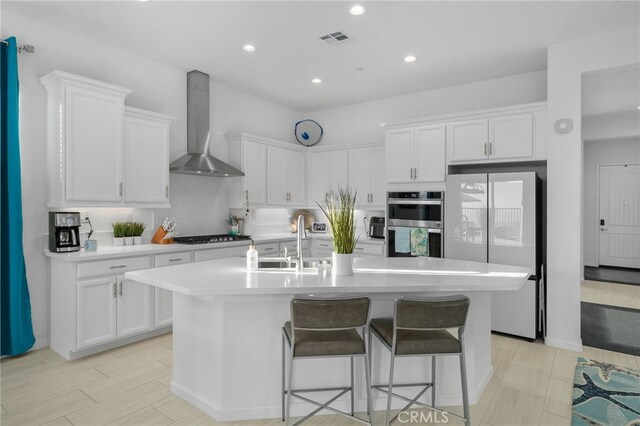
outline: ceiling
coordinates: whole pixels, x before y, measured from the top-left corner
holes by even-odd
[[[308,112],[337,106],[538,70],[546,69],[546,47],[556,42],[639,25],[640,3],[615,1],[553,2],[429,2],[371,1],[363,3],[367,10],[363,16],[350,16],[351,1],[248,2],[244,1],[151,1],[144,2],[84,1],[1,2],[3,8],[185,71],[196,69],[209,73],[215,81],[264,98],[301,112]],[[328,46],[318,37],[336,31],[346,32],[354,40],[346,45]],[[241,49],[245,43],[254,44],[258,50],[249,54]],[[417,56],[417,61],[409,64],[402,60],[408,54]],[[323,84],[311,84],[311,78],[322,78]]]
[[[640,70],[637,66],[630,69],[616,70],[611,70],[590,75],[583,76],[582,101],[582,116],[589,116],[606,114],[629,113],[637,113],[640,105]]]

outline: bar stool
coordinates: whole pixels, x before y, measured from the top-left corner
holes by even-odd
[[[295,424],[300,424],[323,409],[346,416],[365,424],[372,424],[371,393],[370,371],[367,340],[369,337],[366,331],[369,321],[370,299],[362,296],[330,297],[294,296],[291,301],[291,321],[286,321],[282,329],[282,420],[289,423],[291,397],[293,396],[318,407]],[[294,359],[326,358],[330,357],[350,357],[350,386],[342,387],[307,389],[292,389]],[[369,423],[354,416],[354,357],[363,357],[367,390],[367,405],[369,416]],[[302,392],[334,391],[340,392],[323,404],[300,395]],[[351,392],[351,415],[329,406],[329,405],[347,392]],[[285,389],[285,340],[289,347],[288,355],[289,363],[288,385]]]
[[[436,356],[458,355],[460,362],[464,418],[450,413],[446,415],[461,419],[469,426],[470,420],[464,349],[464,330],[470,302],[468,297],[461,295],[432,298],[396,298],[393,318],[379,318],[370,320],[370,334],[375,335],[390,352],[390,369],[388,385],[372,385],[373,388],[387,393],[387,406],[385,424],[388,425],[396,419],[399,414],[390,420],[392,395],[409,402],[401,411],[408,410],[413,404],[443,412],[435,407],[436,363]],[[393,384],[395,357],[431,356],[432,379],[430,383]],[[411,387],[420,386],[424,388],[412,399],[393,393],[393,386],[400,387]],[[428,389],[431,389],[431,406],[417,401]],[[446,329],[457,329],[457,338]],[[370,336],[369,345],[373,341]],[[368,352],[371,354],[371,347]]]

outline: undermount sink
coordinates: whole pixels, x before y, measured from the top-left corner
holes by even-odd
[[[298,260],[294,258],[274,257],[272,258],[265,257],[258,260],[258,270],[276,270],[291,271],[296,270]],[[326,261],[331,262],[331,258],[309,258],[303,259],[302,266],[302,271],[316,270],[321,263]]]

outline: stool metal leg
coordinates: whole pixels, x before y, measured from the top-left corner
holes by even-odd
[[[367,398],[367,413],[369,417],[369,423],[373,426],[373,420],[374,414],[372,400],[371,375],[371,368],[369,356],[370,356],[370,339],[371,337],[369,333],[369,340],[367,345],[369,349],[365,355],[364,359],[365,365],[366,396]],[[367,336],[364,332],[363,335],[366,340]]]
[[[464,416],[466,420],[465,423],[466,426],[471,426],[469,407],[468,395],[467,382],[466,369],[465,354],[463,341],[463,337],[461,334],[460,338],[461,352],[459,356],[460,358],[461,379]]]
[[[432,375],[431,379],[432,385],[431,389],[432,397],[432,401],[431,405],[435,408],[436,388],[436,361],[437,357],[432,355],[431,359],[432,369]]]
[[[389,426],[392,396],[393,396],[392,392],[393,384],[394,365],[395,357],[395,343],[390,354],[390,369],[388,387],[387,407],[385,421],[385,426]]]
[[[293,347],[290,351],[289,362],[289,367],[288,388],[286,398],[286,412],[285,414],[286,424],[289,425],[290,413],[290,408],[292,389],[293,367],[293,363],[294,359],[293,354]]]
[[[354,413],[354,358],[352,355],[350,358],[350,385],[351,405],[351,414],[353,417]]]

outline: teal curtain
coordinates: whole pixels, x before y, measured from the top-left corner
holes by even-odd
[[[0,347],[2,355],[17,355],[25,352],[31,348],[35,341],[32,325],[30,300],[26,274],[22,239],[23,235],[19,135],[19,89],[17,59],[17,50],[15,37],[11,37],[1,44],[0,70],[1,74],[1,138],[0,209],[1,213],[0,254],[1,265],[0,320]]]

